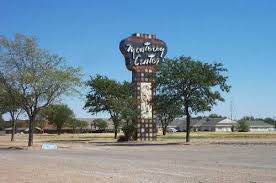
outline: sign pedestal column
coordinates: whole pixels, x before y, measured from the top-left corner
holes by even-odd
[[[137,140],[141,141],[152,140],[156,140],[157,136],[157,128],[155,122],[154,116],[154,112],[153,108],[151,104],[151,100],[155,93],[154,80],[153,82],[152,75],[152,70],[150,69],[141,69],[143,70],[133,71],[132,74],[133,93],[137,103],[137,107],[141,112],[137,119]]]

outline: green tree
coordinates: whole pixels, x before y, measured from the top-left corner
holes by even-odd
[[[244,120],[245,121],[254,121],[256,119],[252,116],[245,116],[241,118],[240,121]]]
[[[88,122],[87,121],[79,120],[78,119],[77,126],[80,130],[81,133],[83,129],[84,128],[88,126]]]
[[[94,130],[98,129],[97,128],[97,123],[103,120],[104,119],[98,118],[99,119],[94,119],[91,124],[91,130],[93,125],[94,126]]]
[[[114,80],[110,79],[105,76],[96,75],[96,77],[91,77],[91,79],[87,82],[87,86],[91,89],[90,90],[86,97],[87,100],[84,109],[87,109],[90,113],[95,114],[99,112],[108,112],[111,117],[112,120],[114,125],[114,132],[115,130],[114,136],[115,140],[117,138],[117,134],[118,128],[122,119],[122,110],[123,110],[122,106],[124,105],[125,101],[129,96],[129,91],[127,90],[131,90],[131,89],[130,85],[120,83]]]
[[[248,132],[249,131],[249,127],[250,127],[247,121],[245,120],[240,120],[237,125],[237,130],[240,132]]]
[[[211,114],[207,117],[210,118],[223,118],[223,116],[216,114]]]
[[[125,141],[136,140],[136,136],[137,138],[135,131],[136,133],[136,127],[134,123],[128,123],[130,124],[125,124],[122,128],[123,134],[124,132],[124,137],[120,137],[125,140],[122,141]],[[120,139],[119,137],[119,141],[121,141]]]
[[[64,58],[56,54],[51,54],[46,50],[39,48],[36,38],[19,34],[16,34],[14,41],[4,37],[0,37],[0,82],[10,94],[23,109],[26,113],[29,119],[29,135],[28,146],[33,146],[33,136],[34,122],[39,111],[51,104],[64,94],[71,94],[76,92],[76,87],[81,85],[80,79],[81,77],[80,69],[67,66]]]
[[[165,95],[157,95],[154,99],[153,101],[157,119],[159,123],[160,123],[162,127],[163,135],[166,135],[167,128],[170,123],[177,117],[182,115],[183,113],[181,106],[178,100],[175,100],[175,98],[171,98]]]
[[[74,133],[75,133],[77,128],[79,128],[79,131],[82,132],[82,129],[88,126],[88,122],[74,118],[71,118],[70,120],[69,118],[66,124],[66,126],[72,128],[73,132]]]
[[[157,78],[158,90],[161,94],[164,94],[176,100],[180,101],[181,107],[185,110],[183,111],[186,116],[187,131],[186,134],[186,142],[190,142],[190,121],[192,113],[197,113],[211,110],[213,105],[214,105],[219,101],[225,101],[218,90],[229,92],[230,86],[226,84],[227,78],[225,75],[226,70],[221,63],[210,64],[195,60],[189,57],[184,57],[182,56],[174,59],[167,59],[161,63],[159,72],[156,73]]]
[[[275,126],[276,129],[276,120],[273,119],[268,117],[264,119],[264,122],[268,123]]]
[[[122,130],[124,134],[124,139],[128,141],[131,140],[136,140],[137,138],[137,133],[136,129],[137,123],[136,118],[140,115],[141,111],[141,110],[137,108],[137,104],[135,99],[132,96],[131,84],[127,82],[124,82],[122,86],[125,89],[122,89],[126,92],[124,100],[121,100],[121,104],[120,109],[121,107],[121,113],[122,123],[123,125]]]
[[[56,126],[58,135],[62,134],[61,133],[62,127],[74,117],[74,114],[72,110],[66,105],[62,104],[52,104],[43,110],[43,114],[45,115],[49,122],[54,124]]]
[[[16,98],[9,94],[9,92],[5,90],[4,84],[0,83],[0,111],[2,111],[2,113],[9,113],[11,119],[12,125],[11,137],[11,141],[14,141],[15,137],[16,121],[23,112],[23,111],[20,105],[16,102]]]
[[[123,83],[121,86],[121,91],[124,91],[123,96],[120,102],[118,103],[121,110],[121,118],[125,121],[126,125],[133,123],[134,125],[136,117],[140,114],[140,110],[138,109],[137,108],[136,101],[132,96],[132,87],[131,83],[127,82],[123,82]]]
[[[104,120],[102,119],[98,119],[94,121],[96,122],[96,127],[100,130],[106,131],[104,130],[108,127],[108,123]]]
[[[4,130],[5,128],[5,120],[4,122],[1,112],[0,115],[0,131]]]
[[[42,129],[43,133],[44,131],[44,129],[48,123],[47,119],[45,118],[47,117],[46,114],[43,114],[44,110],[44,109],[40,111],[39,112],[37,115],[35,122],[35,126],[36,126]]]
[[[76,130],[78,126],[78,122],[79,120],[75,118],[72,118],[68,119],[68,120],[65,125],[66,126],[70,128],[72,128],[73,133],[76,133]]]

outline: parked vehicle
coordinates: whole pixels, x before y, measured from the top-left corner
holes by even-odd
[[[178,130],[174,128],[170,128],[166,131],[170,132],[174,132],[173,133],[178,131]]]

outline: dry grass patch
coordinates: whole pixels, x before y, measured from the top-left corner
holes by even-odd
[[[276,138],[276,132],[192,132],[191,134],[191,138],[194,139],[240,139],[244,138],[249,139],[255,139],[262,138],[267,139]],[[179,132],[175,133],[169,133],[165,136],[164,136],[161,134],[158,135],[158,139],[163,140],[171,140],[173,139],[178,140],[182,139],[183,140],[185,139],[186,133],[184,132]]]

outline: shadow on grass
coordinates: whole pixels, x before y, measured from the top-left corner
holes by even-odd
[[[0,145],[0,151],[5,150],[25,150],[26,148],[27,147],[13,146]]]
[[[108,142],[90,142],[88,143],[95,144],[98,146],[162,146],[179,145],[191,145],[188,143],[144,143],[138,142],[140,143],[134,142],[110,142],[112,143]]]
[[[209,144],[220,145],[234,145],[243,146],[254,145],[252,146],[257,145],[270,145],[268,146],[272,145],[276,145],[276,142],[212,142]]]
[[[41,141],[44,143],[86,143],[90,141],[91,140],[81,139],[75,139],[77,140],[72,139],[70,140],[53,140]]]
[[[98,146],[162,146],[179,145],[191,145],[188,143],[181,142],[171,143],[161,143],[155,142],[157,143],[151,142],[153,143],[141,142],[118,142],[114,141],[114,142],[101,141],[97,141],[81,140],[50,140],[48,141],[43,141],[46,143],[77,143],[88,144],[92,144]]]

